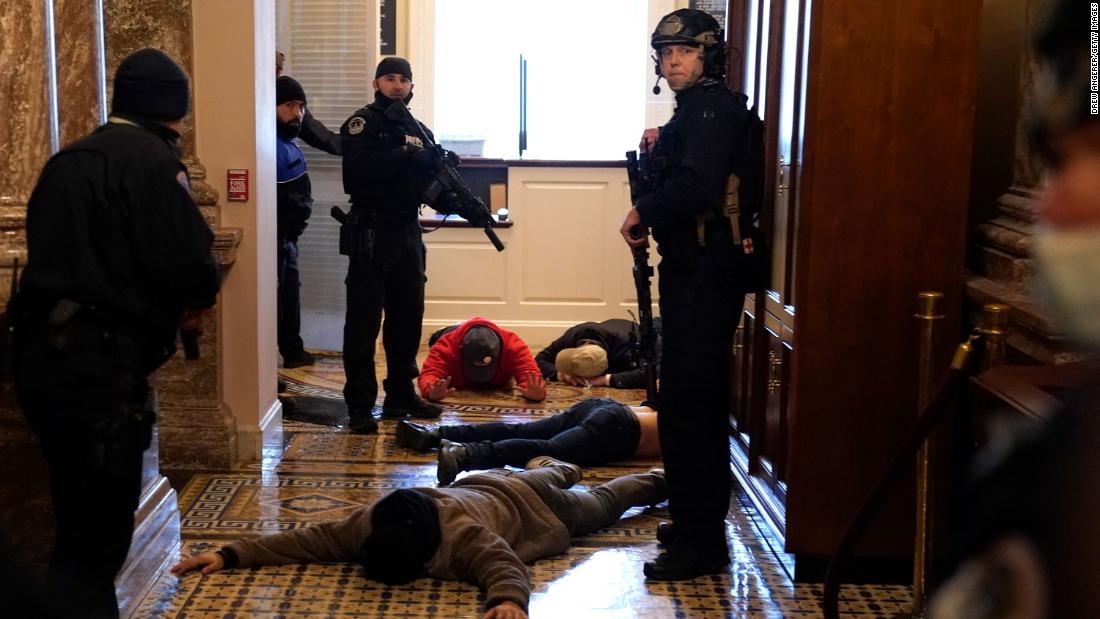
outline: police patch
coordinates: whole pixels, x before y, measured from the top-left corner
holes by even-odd
[[[365,128],[365,120],[361,117],[356,116],[351,118],[348,123],[348,131],[350,135],[356,135],[362,132]]]
[[[189,179],[185,171],[180,171],[176,177],[177,182],[189,193],[191,192],[190,184]]]

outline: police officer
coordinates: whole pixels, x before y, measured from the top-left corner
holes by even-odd
[[[159,50],[143,49],[126,58],[117,68],[110,121],[49,159],[27,206],[28,265],[23,273],[18,301],[16,386],[25,414],[40,438],[49,467],[58,538],[48,577],[53,597],[77,609],[72,616],[117,617],[114,578],[128,554],[141,485],[143,451],[149,446],[155,417],[147,376],[174,353],[177,329],[197,329],[218,292],[218,272],[210,251],[213,237],[190,196],[189,181],[178,147],[182,117],[188,112],[188,77],[172,59]]]
[[[330,154],[338,156],[342,155],[342,141],[340,135],[331,131],[320,121],[313,116],[310,110],[306,108],[300,123],[301,127],[298,137],[307,144],[312,147]],[[276,51],[276,78],[282,76],[285,54]]]
[[[306,96],[298,81],[283,75],[276,80],[277,125],[277,277],[278,284],[277,321],[278,348],[283,358],[283,368],[294,368],[313,364],[316,358],[306,351],[300,335],[300,284],[297,241],[307,226],[312,210],[311,184],[304,155],[294,140],[301,131],[306,108]]]
[[[664,331],[658,420],[660,441],[669,487],[671,524],[662,524],[657,537],[667,550],[643,567],[647,579],[678,580],[721,572],[730,563],[724,521],[729,506],[730,488],[727,405],[728,391],[728,363],[736,320],[742,305],[745,286],[734,254],[742,250],[735,244],[730,220],[722,216],[731,173],[746,174],[741,168],[751,158],[737,146],[750,118],[743,95],[732,93],[722,81],[725,70],[723,32],[714,18],[700,10],[680,9],[662,18],[651,37],[659,78],[663,77],[676,93],[676,111],[664,128],[645,131],[641,147],[656,167],[657,183],[629,212],[620,231],[631,247],[644,246],[647,238],[633,239],[631,229],[639,225],[652,228],[660,255],[660,307]]]
[[[347,381],[343,392],[354,432],[374,432],[378,427],[371,414],[377,394],[374,353],[380,325],[386,358],[385,397],[382,414],[384,418],[437,417],[443,408],[422,400],[413,389],[413,380],[418,374],[415,356],[419,347],[424,306],[425,274],[425,251],[418,219],[421,196],[433,171],[431,154],[423,148],[420,130],[431,136],[430,131],[409,115],[386,114],[392,104],[411,100],[413,87],[411,67],[406,59],[389,56],[379,63],[372,85],[375,91],[374,102],[355,112],[342,126],[343,150],[343,181],[352,205],[351,217],[341,230],[343,250],[349,254],[349,269],[346,281],[347,301],[343,353]]]

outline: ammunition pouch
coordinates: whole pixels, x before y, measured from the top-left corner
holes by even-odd
[[[766,236],[759,227],[712,214],[708,216],[701,216],[698,221],[699,244],[704,252],[714,260],[723,274],[727,284],[733,289],[745,292],[759,292],[770,286],[771,270],[771,255]]]

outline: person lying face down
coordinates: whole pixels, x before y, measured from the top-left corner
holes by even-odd
[[[371,505],[363,506],[344,520],[326,522],[270,536],[234,541],[216,552],[206,552],[181,560],[171,571],[179,576],[196,569],[205,574],[238,567],[316,562],[356,562],[362,565],[365,577],[391,585],[406,584],[422,576],[474,583],[486,591],[485,619],[525,619],[531,590],[525,563],[567,551],[572,537],[580,537],[616,522],[629,507],[657,504],[666,498],[663,470],[658,469],[614,479],[585,493],[567,490],[581,479],[580,467],[549,458],[538,458],[527,463],[528,469],[520,472],[498,469],[466,477],[447,488],[398,489]]]
[[[585,322],[569,328],[558,338],[540,351],[534,358],[545,380],[556,380],[576,386],[603,386],[622,389],[646,387],[645,368],[641,366],[635,349],[638,336],[636,323],[630,320],[616,318],[598,322]],[[655,327],[657,335],[656,350],[659,359],[662,343],[660,332],[660,318],[655,318]]]
[[[461,471],[488,469],[506,466],[519,466],[536,456],[547,456],[585,466],[598,466],[635,457],[659,457],[660,451],[655,410],[646,405],[631,407],[609,398],[587,398],[554,416],[525,423],[492,422],[473,425],[450,425],[431,428],[403,419],[396,428],[396,442],[400,446],[424,452],[439,447],[437,474],[440,483],[451,483]]]
[[[541,402],[546,396],[545,383],[526,343],[515,333],[503,328],[484,318],[474,317],[442,336],[432,345],[421,369],[418,381],[421,394],[428,399],[438,401],[453,393],[455,388],[493,388],[506,387],[513,378],[525,399]]]

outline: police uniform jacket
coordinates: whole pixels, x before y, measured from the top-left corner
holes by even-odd
[[[219,286],[217,266],[211,254],[213,236],[191,198],[187,173],[176,146],[179,134],[161,125],[115,119],[53,156],[44,168],[27,207],[28,263],[21,281],[20,303],[26,320],[42,322],[58,302],[64,299],[79,304],[81,314],[135,338],[139,367],[148,373],[174,352],[175,335],[183,310],[213,307]]]
[[[374,102],[356,111],[341,127],[343,150],[343,179],[345,192],[350,196],[353,207],[376,210],[381,215],[398,212],[413,213],[418,209],[428,178],[414,169],[412,158],[424,145],[415,121],[410,117],[398,120],[385,116],[391,100],[377,93]],[[434,141],[434,135],[420,123],[420,128]]]
[[[302,118],[299,136],[307,145],[330,154],[338,156],[342,155],[342,141],[340,135],[331,131],[320,121],[315,118],[307,107]]]
[[[296,240],[306,228],[312,211],[311,183],[303,153],[294,141],[278,137],[276,150],[277,158],[277,235],[279,239]]]
[[[676,94],[676,109],[670,121],[661,128],[659,138],[651,158],[651,164],[657,166],[660,180],[655,190],[639,198],[636,207],[644,225],[651,226],[663,258],[676,258],[679,250],[698,246],[697,224],[699,216],[721,212],[724,205],[727,182],[730,173],[742,167],[749,167],[746,163],[753,155],[741,137],[749,118],[745,95],[733,92],[720,81],[710,78],[705,78],[691,87]],[[756,190],[761,183],[742,181],[741,204],[759,204],[759,195],[744,195],[745,191]],[[729,223],[719,219],[719,224],[708,226],[708,231],[728,236]]]

